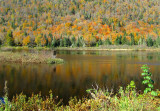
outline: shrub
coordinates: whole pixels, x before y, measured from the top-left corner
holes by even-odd
[[[47,63],[50,64],[59,64],[64,63],[64,60],[59,58],[53,58],[55,59],[50,58],[48,60],[47,58]]]
[[[140,74],[142,75],[144,80],[143,79],[142,84],[146,84],[147,86],[144,91],[145,94],[149,92],[151,92],[151,95],[156,96],[157,96],[157,92],[152,90],[154,89],[154,87],[154,85],[153,87],[154,82],[151,78],[152,75],[149,71],[149,67],[147,65],[143,65],[141,68],[143,72]]]

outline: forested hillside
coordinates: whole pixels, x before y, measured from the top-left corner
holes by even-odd
[[[160,46],[160,0],[0,0],[0,45],[7,46],[27,46],[32,47],[39,46],[56,47],[58,46],[65,47],[69,46],[78,47],[106,45],[117,45],[121,44],[134,45]]]

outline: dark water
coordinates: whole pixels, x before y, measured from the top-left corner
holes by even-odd
[[[98,84],[99,87],[104,88],[112,89],[116,92],[120,86],[126,86],[131,80],[135,81],[137,89],[143,90],[144,86],[140,83],[142,79],[140,75],[141,71],[140,67],[144,64],[148,64],[150,68],[150,72],[154,75],[152,77],[155,82],[155,88],[160,89],[160,83],[159,85],[160,77],[160,52],[135,51],[58,51],[56,56],[65,60],[64,64],[57,65],[39,64],[24,64],[4,63],[0,63],[0,94],[1,98],[4,94],[3,92],[4,82],[6,80],[8,81],[9,95],[10,99],[14,95],[18,94],[22,92],[27,95],[30,96],[33,92],[37,94],[41,91],[42,95],[48,95],[50,90],[52,90],[55,97],[58,95],[59,99],[63,99],[64,104],[66,104],[70,97],[76,96],[79,98],[86,96],[86,89],[93,88],[92,85]],[[45,51],[44,53],[48,54],[53,53]],[[21,53],[25,53],[22,50]]]

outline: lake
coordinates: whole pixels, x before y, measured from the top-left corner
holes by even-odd
[[[9,97],[10,99],[13,96],[22,92],[28,96],[31,96],[32,92],[36,94],[40,92],[40,90],[42,95],[49,95],[49,91],[52,90],[54,97],[58,96],[59,99],[63,99],[63,103],[67,105],[69,98],[75,96],[78,98],[87,97],[86,89],[95,88],[97,87],[112,90],[116,93],[121,85],[125,87],[129,84],[131,80],[134,80],[136,84],[137,90],[143,90],[145,87],[141,84],[142,78],[140,75],[141,71],[141,66],[146,63],[150,67],[150,71],[153,75],[152,78],[155,82],[155,89],[160,89],[160,83],[159,85],[160,77],[160,52],[136,51],[65,51],[57,51],[57,57],[65,60],[64,64],[53,65],[43,64],[36,64],[4,63],[0,63],[0,98],[4,95],[3,91],[5,79],[8,81]],[[18,53],[37,53],[52,54],[54,51],[43,51],[37,52],[22,50],[17,52],[13,51],[13,52]]]

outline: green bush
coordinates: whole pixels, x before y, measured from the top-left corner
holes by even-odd
[[[145,94],[149,92],[151,92],[151,95],[156,96],[158,95],[156,91],[153,91],[154,87],[154,85],[153,87],[154,82],[151,78],[152,75],[149,71],[149,67],[147,65],[143,65],[141,68],[143,72],[140,74],[142,75],[144,80],[143,79],[142,84],[146,84],[147,85],[144,91]]]
[[[47,63],[50,64],[59,64],[64,63],[64,60],[59,58],[53,58],[55,59],[50,58],[48,60],[47,58]]]

